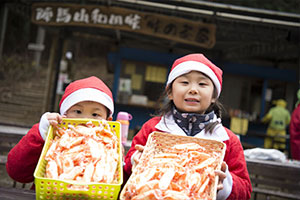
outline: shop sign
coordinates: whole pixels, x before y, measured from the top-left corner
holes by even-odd
[[[57,4],[45,3],[36,3],[32,5],[32,22],[41,25],[66,26],[86,26],[108,28],[135,32],[163,38],[206,48],[212,48],[215,43],[215,38],[216,26],[213,24],[209,24],[175,17],[152,13],[142,12],[123,8],[107,6],[68,4],[63,4],[55,3]]]

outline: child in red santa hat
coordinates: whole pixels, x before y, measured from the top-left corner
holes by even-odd
[[[10,177],[18,182],[27,183],[32,182],[34,178],[33,174],[42,150],[46,137],[47,131],[50,125],[57,126],[57,124],[61,122],[63,117],[70,118],[87,118],[101,120],[101,119],[110,120],[112,119],[112,115],[114,111],[114,104],[111,90],[98,78],[94,76],[78,80],[71,83],[67,87],[59,105],[60,107],[60,114],[47,112],[42,115],[39,123],[34,125],[29,131],[9,153],[7,157],[6,169]]]
[[[163,99],[168,101],[160,110],[160,114],[146,122],[141,129],[133,139],[132,144],[125,158],[125,162],[124,171],[130,176],[133,167],[137,164],[150,133],[154,131],[168,132],[168,133],[195,137],[213,139],[223,141],[227,146],[224,160],[220,171],[215,172],[219,179],[217,199],[250,199],[252,189],[247,169],[242,146],[237,136],[233,134],[230,130],[224,127],[221,122],[221,110],[222,106],[218,99],[221,92],[222,84],[222,70],[216,66],[202,54],[191,54],[180,58],[175,61],[168,76],[165,93]]]

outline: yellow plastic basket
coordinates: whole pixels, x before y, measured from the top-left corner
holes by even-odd
[[[119,148],[118,147],[119,158],[120,156],[118,167],[119,179],[117,184],[112,184],[98,183],[92,182],[87,184],[79,183],[75,181],[68,181],[55,179],[45,178],[45,170],[47,162],[44,158],[50,146],[50,139],[53,139],[55,135],[54,135],[52,126],[50,126],[46,140],[40,157],[36,168],[34,174],[35,179],[36,199],[71,199],[69,200],[78,199],[104,199],[108,200],[117,199],[120,191],[121,185],[123,181],[123,172],[121,143],[120,124],[119,122],[112,121],[108,121],[109,126],[115,131],[118,138]],[[85,119],[63,119],[63,123],[59,124],[60,127],[68,127],[69,124],[74,126],[91,121],[94,125],[99,126],[99,121],[95,120]],[[77,187],[79,189],[73,189]],[[72,186],[72,189],[69,187]]]

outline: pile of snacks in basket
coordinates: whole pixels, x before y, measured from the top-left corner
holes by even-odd
[[[153,132],[149,137],[146,145],[140,160],[122,191],[120,197],[121,200],[164,199],[188,199],[193,200],[200,199],[204,199],[208,200],[216,198],[216,189],[218,182],[218,176],[215,176],[215,170],[220,170],[224,156],[226,147],[224,143],[218,141],[184,136],[180,136],[167,133]]]
[[[120,123],[115,122],[79,119],[64,119],[63,123],[57,128],[50,127],[44,148],[37,167],[35,171],[35,178],[37,197],[44,197],[52,199],[53,197],[62,196],[82,199],[87,198],[116,199],[122,183],[122,160],[120,142]],[[47,187],[47,191],[42,191]]]

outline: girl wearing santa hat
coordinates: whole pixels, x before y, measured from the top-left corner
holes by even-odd
[[[202,54],[191,54],[180,58],[175,61],[168,76],[164,98],[168,100],[160,110],[160,114],[146,122],[141,129],[133,139],[132,144],[125,158],[125,162],[124,171],[130,176],[133,167],[137,164],[149,134],[155,131],[170,132],[168,133],[195,137],[213,139],[223,141],[227,146],[223,164],[220,171],[215,171],[219,178],[217,199],[250,199],[252,189],[247,169],[242,146],[237,136],[233,134],[230,130],[224,127],[221,122],[221,110],[222,106],[218,99],[221,92],[222,84],[222,70],[217,67]]]
[[[34,181],[34,171],[37,164],[46,138],[47,131],[50,125],[57,126],[57,124],[61,122],[63,117],[70,118],[79,118],[102,119],[111,120],[114,109],[114,104],[111,90],[98,77],[93,76],[87,78],[81,79],[73,82],[68,85],[62,98],[59,105],[60,107],[60,114],[47,112],[42,115],[39,123],[34,125],[29,131],[9,153],[7,157],[6,169],[10,177],[18,182],[27,183]]]

